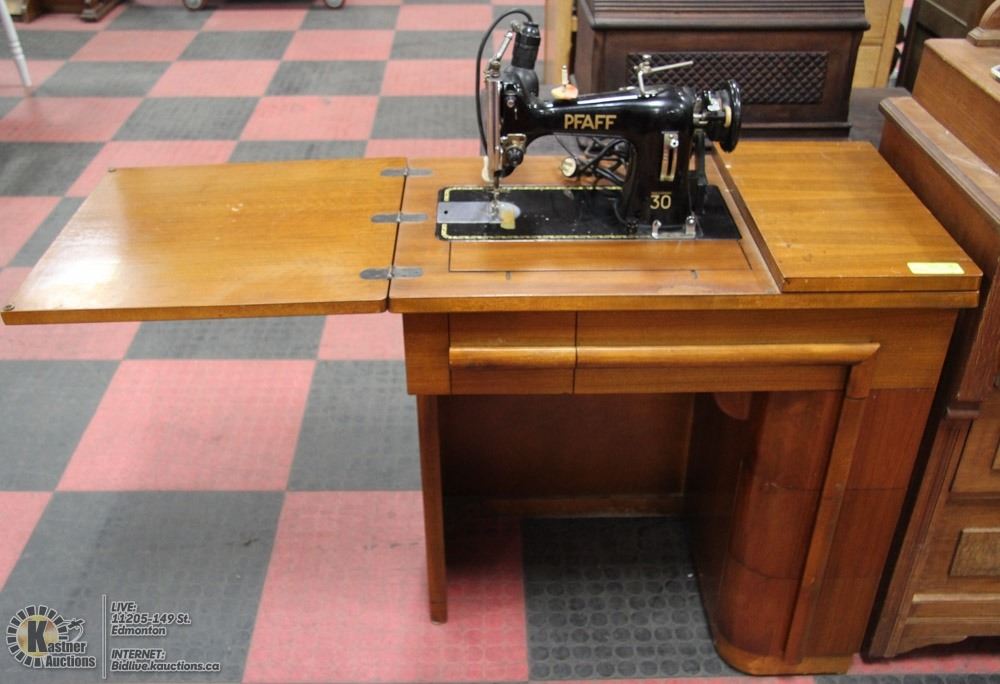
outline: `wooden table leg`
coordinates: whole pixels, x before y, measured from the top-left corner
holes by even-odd
[[[417,403],[421,472],[424,514],[430,618],[433,623],[443,623],[447,621],[447,597],[443,510],[438,409],[438,397],[431,395],[417,395]]]

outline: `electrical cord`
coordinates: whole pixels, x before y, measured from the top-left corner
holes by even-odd
[[[528,22],[534,23],[533,18],[527,11],[519,8],[515,8],[504,12],[498,16],[484,34],[478,49],[475,67],[476,69],[474,94],[475,92],[476,115],[481,145],[481,152],[486,153],[486,139],[482,116],[480,92],[480,73],[483,51],[487,42],[498,25],[507,17],[519,14],[526,18]]]

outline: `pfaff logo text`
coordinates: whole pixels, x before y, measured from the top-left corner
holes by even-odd
[[[572,129],[579,130],[607,130],[614,126],[617,116],[616,114],[564,114],[564,128],[568,130]]]

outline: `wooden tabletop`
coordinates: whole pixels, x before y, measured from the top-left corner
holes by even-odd
[[[760,234],[762,249],[783,292],[867,292],[971,290],[977,288],[981,272],[869,143],[840,141],[804,143],[743,142],[735,153],[726,157],[726,164]]]
[[[710,182],[718,184],[740,227],[740,241],[591,241],[514,243],[446,242],[435,237],[436,197],[441,186],[479,183],[480,159],[409,160],[409,167],[430,171],[423,175],[384,175],[383,170],[405,168],[405,159],[339,160],[117,170],[109,173],[36,266],[2,315],[9,324],[328,314],[385,310],[397,312],[858,307],[959,307],[975,305],[980,272],[867,143],[743,142],[734,154],[709,163]],[[562,183],[557,160],[530,156],[511,183]],[[419,270],[420,276],[367,280],[363,272],[390,267]],[[409,219],[397,226],[393,219],[400,210]]]
[[[743,210],[745,220],[737,220],[743,238],[737,242],[525,243],[502,244],[445,242],[434,238],[436,192],[442,186],[476,182],[480,167],[478,160],[410,160],[411,167],[430,169],[433,174],[408,178],[403,213],[427,216],[427,220],[400,225],[395,264],[423,268],[421,278],[392,281],[389,309],[400,312],[742,308],[781,308],[975,305],[981,272],[871,146],[864,142],[742,142],[734,153],[720,156],[721,169],[709,163],[710,182],[722,185],[724,198],[737,215]],[[561,183],[557,160],[529,156],[527,162],[508,179],[508,183]],[[728,175],[737,193],[726,189]]]
[[[347,160],[238,164],[185,167],[122,169],[108,174],[35,267],[2,315],[6,324],[30,323],[178,319],[371,312],[385,310],[388,281],[360,279],[361,270],[386,268],[391,264],[397,224],[371,222],[373,214],[398,212],[404,177],[380,175],[385,168],[403,168],[404,159]]]

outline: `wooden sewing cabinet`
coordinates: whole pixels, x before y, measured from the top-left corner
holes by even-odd
[[[8,324],[297,315],[393,311],[403,314],[408,391],[417,396],[431,618],[446,620],[444,516],[462,514],[470,502],[519,513],[685,512],[691,519],[696,567],[716,645],[727,662],[749,673],[843,672],[861,644],[956,315],[976,303],[980,272],[869,144],[837,143],[747,143],[708,169],[738,221],[742,239],[729,241],[447,242],[434,237],[437,189],[477,181],[481,161],[377,159],[120,170],[109,174],[26,280],[2,316]],[[556,162],[529,157],[516,182],[560,182]]]

